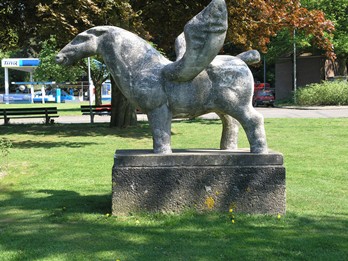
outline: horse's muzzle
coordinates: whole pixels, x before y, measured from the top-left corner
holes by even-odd
[[[57,54],[56,58],[54,59],[56,59],[56,63],[61,64],[67,64],[68,60],[65,56],[61,54]]]

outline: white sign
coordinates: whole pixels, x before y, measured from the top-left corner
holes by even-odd
[[[19,59],[2,59],[2,67],[19,67]]]
[[[40,60],[35,58],[29,58],[15,59],[11,58],[9,59],[2,59],[2,67],[8,68],[15,67],[36,67],[40,64]]]

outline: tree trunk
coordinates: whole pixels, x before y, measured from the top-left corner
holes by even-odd
[[[110,127],[125,128],[129,126],[133,126],[137,124],[137,118],[135,109],[121,92],[114,81],[112,77],[111,76],[112,95],[112,99],[111,106],[112,104],[111,112],[111,116]]]
[[[94,87],[95,87],[95,105],[99,106],[100,105],[102,104],[101,89],[102,86],[100,85],[102,84],[96,83]]]
[[[338,70],[337,75],[340,76],[347,76],[347,57],[341,57],[343,56],[337,58],[338,67]]]

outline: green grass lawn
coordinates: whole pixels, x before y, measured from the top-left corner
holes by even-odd
[[[148,124],[142,122],[136,127],[120,130],[108,128],[108,124],[36,125],[18,125],[0,126],[0,138],[9,138],[13,144],[9,156],[0,158],[0,260],[176,260],[348,260],[348,181],[348,119],[265,119],[269,148],[283,153],[287,172],[287,212],[285,216],[235,214],[235,224],[231,222],[229,213],[218,213],[210,212],[198,214],[189,211],[180,215],[148,214],[137,214],[127,217],[110,216],[111,208],[111,173],[114,151],[118,149],[152,148],[152,142]],[[197,120],[173,122],[172,148],[218,148],[221,129],[220,121]],[[240,135],[240,147],[248,147],[243,131]]]

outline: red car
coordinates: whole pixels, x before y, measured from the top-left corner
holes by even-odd
[[[261,90],[255,91],[253,98],[253,106],[256,107],[260,105],[272,106],[273,108],[275,99],[273,92],[271,90],[267,90],[263,89]]]
[[[261,90],[268,89],[270,89],[270,84],[268,83],[264,83],[256,82],[254,85],[254,92]]]

